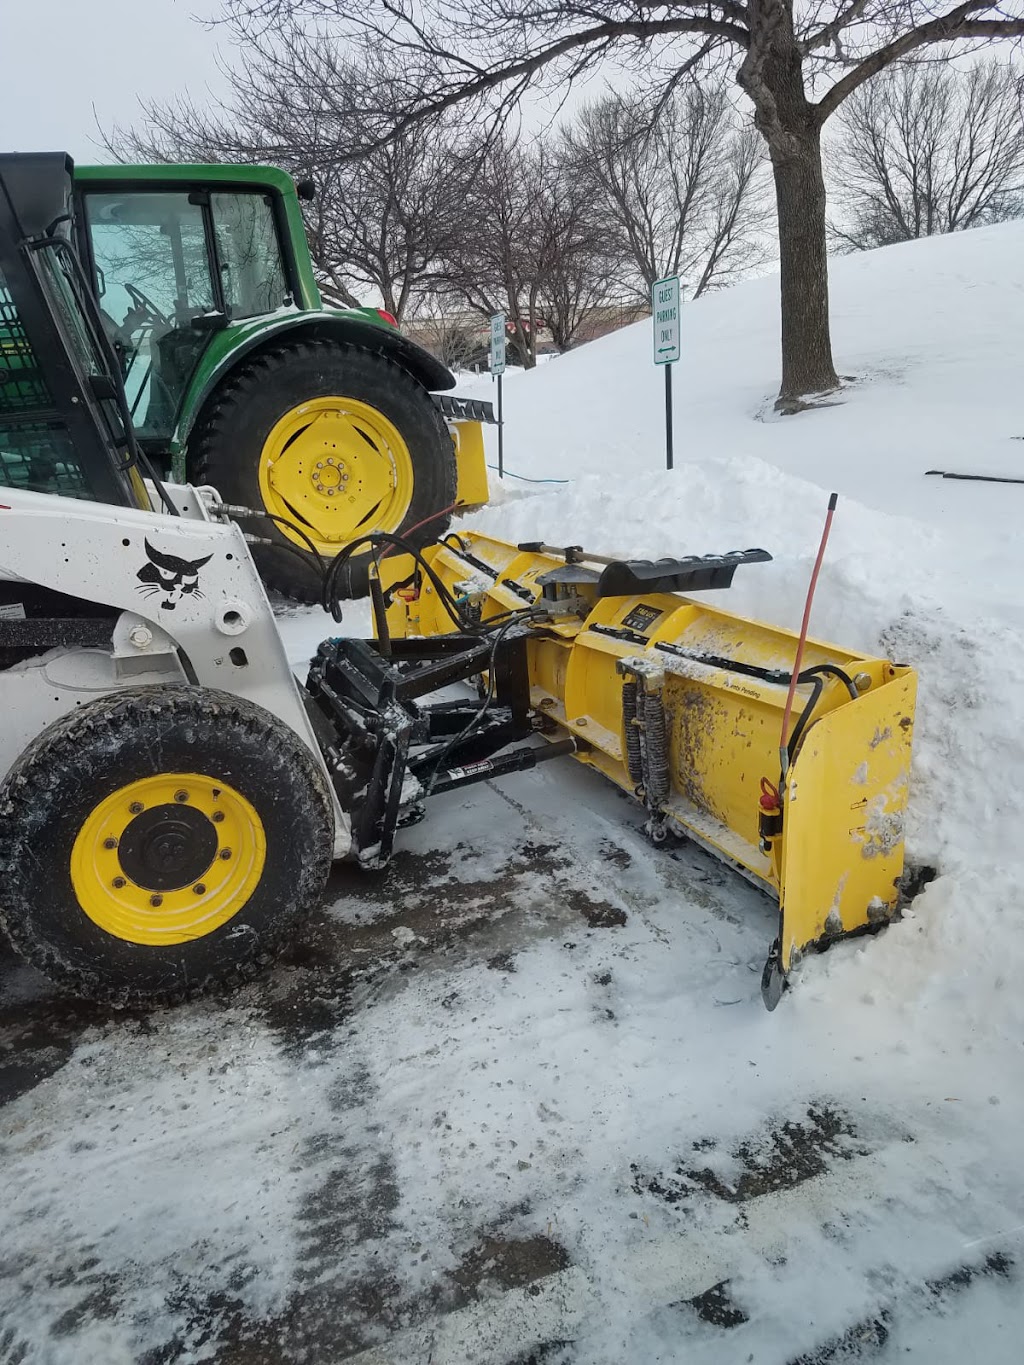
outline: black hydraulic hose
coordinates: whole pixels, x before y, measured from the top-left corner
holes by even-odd
[[[495,691],[495,663],[498,647],[505,633],[516,622],[513,616],[496,633],[491,647],[488,665],[488,686],[486,694],[479,708],[460,733],[450,739],[441,751],[433,767],[424,795],[429,797],[440,774],[442,765],[449,754],[479,727],[492,703]]]
[[[772,684],[788,686],[792,680],[792,670],[772,669],[723,656],[686,650],[667,642],[657,641],[654,647],[665,653],[710,667],[717,668],[755,678]],[[848,674],[836,664],[823,663],[804,670],[797,677],[797,684],[809,681],[817,672],[826,672],[840,679],[855,700],[859,694]]]
[[[391,641],[385,604],[379,576],[379,568],[376,567],[370,578],[370,594],[376,633],[381,654],[386,657],[391,657]]]
[[[812,693],[807,703],[800,713],[789,739],[787,747],[787,752],[791,764],[795,757],[799,743],[808,724],[812,713],[820,697],[824,687],[824,678],[820,675],[815,675],[809,680],[812,685]]]
[[[829,663],[822,663],[811,667],[803,671],[797,679],[798,683],[805,682],[815,675],[824,674],[835,677],[843,683],[853,700],[857,700],[860,694],[854,682],[846,672],[837,665]]]
[[[261,544],[282,550],[293,555],[308,569],[312,568],[305,552],[296,545],[280,541],[272,541],[268,538],[255,536],[245,531],[248,543],[255,544]]]
[[[846,672],[836,665],[825,663],[804,670],[797,678],[797,684],[812,682],[812,694],[797,720],[787,746],[790,762],[794,760],[799,742],[804,733],[823,690],[825,676],[833,676],[843,682],[854,701],[860,696],[855,684]]]
[[[260,511],[253,509],[246,515],[240,515],[235,518],[242,521],[252,518],[258,518],[270,520],[294,532],[304,543],[316,561],[318,574],[322,585],[327,571],[327,565],[311,538],[301,527],[291,520],[264,510]],[[283,545],[279,542],[275,542],[275,547],[286,548],[294,548]]]
[[[170,515],[178,516],[180,513],[172,501],[163,482],[157,474],[148,456],[141,448],[136,445],[136,460],[156,488]]]
[[[361,545],[396,545],[405,552],[411,555],[429,579],[451,619],[459,631],[464,633],[471,628],[461,615],[447,588],[426,561],[419,548],[414,546],[396,532],[383,533],[369,532],[349,543],[333,559],[327,569],[322,602],[324,609],[332,615],[335,620],[340,620],[340,605],[335,590],[335,583],[340,570]]]

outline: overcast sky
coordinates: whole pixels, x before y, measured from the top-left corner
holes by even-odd
[[[129,124],[140,118],[140,100],[168,100],[188,90],[197,103],[215,102],[224,85],[217,63],[234,54],[225,29],[210,30],[203,22],[223,13],[222,0],[0,0],[0,51],[5,109],[3,151],[66,150],[80,163],[107,160],[98,131],[116,123]],[[558,96],[527,102],[526,127],[542,127],[559,105]],[[559,113],[571,112],[584,97],[597,93],[609,71],[589,82],[576,82]]]
[[[97,119],[103,128],[137,119],[140,99],[167,99],[187,88],[198,101],[211,98],[220,85],[216,59],[218,46],[227,51],[224,33],[212,33],[193,17],[209,18],[221,12],[220,0],[0,0],[0,46],[4,100],[4,150],[67,150],[80,162],[104,159],[97,147]]]

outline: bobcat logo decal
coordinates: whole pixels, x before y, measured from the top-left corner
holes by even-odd
[[[157,593],[162,593],[161,609],[174,610],[178,602],[185,596],[204,597],[198,585],[199,571],[214,556],[208,555],[198,560],[190,561],[154,549],[146,539],[145,547],[149,561],[136,575],[139,581],[138,591],[148,596]]]

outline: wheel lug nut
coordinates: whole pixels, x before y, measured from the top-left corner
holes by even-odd
[[[143,802],[135,801],[130,804],[129,809],[130,813],[135,814],[143,813],[144,807]]]
[[[156,894],[150,897],[150,905],[155,908],[157,908],[162,905],[163,901],[162,895]]]
[[[114,889],[122,889],[126,884],[126,878],[119,876],[113,879],[112,885]]]
[[[195,884],[193,887],[194,894],[199,895],[205,894],[206,888],[204,884],[200,882]]]
[[[116,838],[112,837],[109,837],[104,840],[103,847],[108,850],[116,849],[118,842]]]
[[[223,860],[229,860],[232,855],[232,850],[229,848],[225,848],[220,851],[219,857]]]
[[[179,803],[185,803],[188,799],[188,792],[185,790],[178,790],[174,795],[174,800]]]
[[[331,497],[335,496],[337,490],[333,488],[327,489],[327,496]]]
[[[222,822],[225,819],[223,811],[215,811],[211,818],[213,822],[218,823]]]

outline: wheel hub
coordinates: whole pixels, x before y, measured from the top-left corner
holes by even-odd
[[[136,816],[126,828],[118,843],[118,860],[126,877],[141,888],[161,892],[175,890],[196,883],[205,874],[218,854],[217,828],[204,813],[188,805],[166,804],[153,807]]]
[[[261,879],[266,857],[266,835],[258,812],[246,797],[223,780],[198,773],[165,773],[136,779],[100,800],[83,821],[70,855],[71,880],[81,911],[104,931],[129,943],[170,946],[200,938],[225,924],[241,911]]]
[[[333,498],[340,492],[345,492],[349,477],[344,462],[329,456],[324,459],[316,462],[311,475],[311,480],[317,492]]]
[[[259,475],[261,496],[268,511],[303,528],[321,553],[332,553],[366,529],[397,530],[404,520],[413,496],[413,465],[409,449],[396,425],[372,404],[340,396],[311,399],[287,411],[268,433],[260,458]],[[302,537],[279,523],[280,532],[305,547]]]

